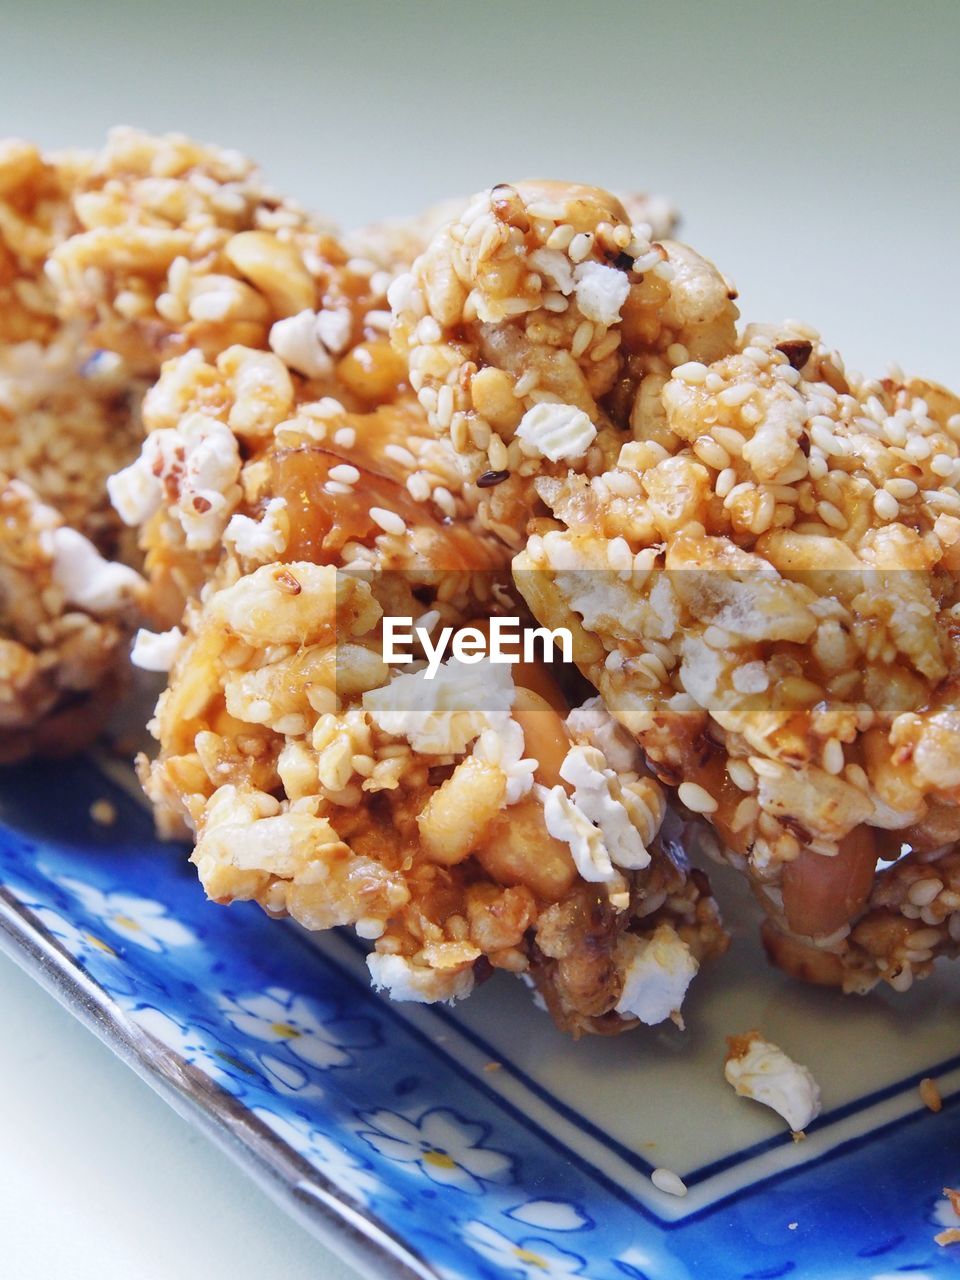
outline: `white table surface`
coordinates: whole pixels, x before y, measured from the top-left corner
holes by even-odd
[[[738,0],[721,4],[543,0],[298,2],[291,0],[165,0],[162,4],[0,0],[0,132],[35,138],[49,146],[92,145],[113,122],[182,130],[246,150],[261,159],[274,183],[346,223],[412,211],[440,197],[528,174],[663,191],[685,211],[683,234],[738,282],[744,314],[759,321],[797,316],[817,325],[854,367],[883,374],[889,362],[958,385],[960,126],[960,7],[948,0],[896,4],[879,0]],[[19,1280],[152,1280],[188,1274],[210,1280],[337,1280],[350,1275],[51,1000],[0,957],[0,1270]]]

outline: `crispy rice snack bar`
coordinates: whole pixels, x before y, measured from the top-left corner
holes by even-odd
[[[265,186],[255,166],[236,152],[196,143],[181,135],[156,136],[117,128],[101,152],[43,155],[27,143],[0,142],[0,466],[30,483],[72,523],[109,524],[100,474],[119,469],[134,456],[140,430],[133,409],[146,386],[133,375],[155,378],[164,360],[196,348],[212,360],[235,344],[280,351],[290,367],[306,378],[336,381],[342,390],[375,405],[397,378],[401,364],[389,346],[385,291],[407,245],[412,254],[421,242],[375,229],[356,235],[364,254],[348,250],[332,231]],[[52,414],[64,424],[54,439]]]
[[[553,511],[514,562],[517,583],[539,621],[575,628],[579,663],[618,720],[635,734],[660,778],[676,788],[681,803],[713,824],[729,860],[749,874],[769,915],[768,947],[781,964],[808,977],[863,991],[882,978],[901,990],[929,970],[933,956],[957,950],[955,842],[960,838],[960,741],[957,707],[960,538],[960,399],[931,384],[915,381],[864,382],[850,376],[811,330],[791,325],[780,332],[748,327],[736,354],[708,363],[689,361],[674,369],[654,412],[603,477],[540,478],[536,490]],[[916,851],[902,863],[877,873],[878,859],[895,860],[905,844]]]
[[[381,657],[377,585],[310,561],[269,563],[209,592],[188,610],[188,630],[157,712],[160,759],[143,770],[149,795],[184,814],[197,835],[193,858],[208,895],[220,902],[254,898],[271,914],[289,914],[312,931],[348,924],[374,943],[368,962],[373,982],[396,998],[427,1002],[463,998],[494,967],[516,972],[534,981],[558,1023],[574,1032],[612,1032],[675,1014],[702,955],[722,948],[724,938],[702,878],[656,837],[664,807],[658,783],[625,764],[615,772],[589,740],[590,718],[566,722],[542,696],[514,684],[508,666],[443,667],[433,680],[386,666]]]
[[[117,688],[117,674],[142,580],[132,569],[105,561],[90,541],[64,523],[53,509],[39,501],[26,485],[0,474],[0,763],[34,754],[58,754],[80,748],[96,732]]]
[[[409,273],[399,276],[390,289],[395,344],[409,364],[410,380],[436,433],[450,437],[457,453],[468,506],[509,546],[520,547],[526,524],[537,503],[532,480],[538,475],[564,476],[569,469],[596,475],[614,464],[622,441],[644,426],[674,365],[695,358],[709,360],[732,351],[735,339],[733,291],[712,266],[687,247],[674,242],[652,242],[649,225],[632,225],[617,197],[597,189],[556,183],[501,185],[474,197],[462,214],[440,230]]]
[[[387,338],[386,287],[400,261],[401,244],[374,229],[362,235],[363,255],[345,248],[332,233],[265,188],[252,164],[234,152],[203,146],[178,135],[155,137],[127,129],[114,131],[101,152],[43,155],[25,142],[0,143],[0,469],[26,482],[72,526],[93,538],[104,554],[139,560],[106,496],[106,478],[134,461],[142,438],[139,405],[145,388],[167,358],[192,350],[185,360],[215,359],[242,340],[250,345],[244,366],[248,380],[258,378],[254,347],[290,387],[310,380],[319,401],[331,387],[349,408],[369,408],[390,400],[403,369]],[[217,558],[210,555],[202,573],[160,574],[154,580],[157,616],[178,621],[185,587],[196,587]],[[222,438],[191,452],[197,485],[206,492],[223,481],[225,462],[217,453]],[[171,414],[158,407],[171,378],[152,397],[148,425],[170,425]],[[203,495],[196,495],[195,542],[209,552],[201,527],[216,525],[216,513],[202,521]],[[167,452],[160,468],[167,486],[182,461]],[[177,547],[156,557],[163,567],[176,560]],[[157,441],[149,460],[160,465]],[[283,353],[283,359],[264,353],[271,347]]]
[[[437,1000],[463,996],[491,966],[517,969],[536,983],[557,1021],[573,1030],[614,1030],[674,1013],[701,958],[725,942],[703,876],[688,871],[675,844],[654,843],[662,812],[658,785],[629,767],[614,775],[593,748],[566,789],[558,773],[575,742],[587,746],[589,724],[575,740],[555,710],[532,690],[514,696],[513,682],[452,672],[436,683],[390,684],[376,629],[382,612],[430,619],[433,629],[510,608],[508,552],[490,535],[452,519],[453,504],[409,488],[414,470],[456,483],[455,460],[401,380],[387,389],[376,364],[367,363],[383,404],[364,412],[373,397],[299,375],[272,352],[232,346],[211,363],[199,351],[169,362],[143,407],[148,433],[140,459],[110,483],[124,518],[141,525],[150,577],[188,600],[184,638],[140,636],[133,659],[158,668],[175,661],[154,724],[161,755],[140,771],[164,829],[184,826],[196,835],[195,861],[208,892],[216,899],[252,898],[317,930],[348,922],[376,942],[371,975],[398,998]],[[441,699],[423,736],[408,725],[432,699]],[[615,852],[587,814],[606,820]],[[345,564],[370,583],[337,572]],[[559,838],[544,827],[548,808]]]

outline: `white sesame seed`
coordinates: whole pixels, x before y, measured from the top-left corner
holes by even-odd
[[[711,432],[714,439],[734,457],[741,457],[745,441],[744,437],[741,432],[731,427],[727,427],[717,424],[712,427]],[[752,406],[747,406],[741,412],[741,417],[745,417],[746,411]]]
[[[689,360],[689,353],[686,347],[680,343],[671,343],[666,350],[666,356],[672,365],[677,366],[687,363]]]
[[[344,485],[354,485],[360,478],[360,472],[356,467],[350,464],[339,464],[329,469],[328,475],[330,479]]]
[[[737,758],[728,759],[726,768],[731,780],[739,790],[747,792],[753,791],[756,787],[756,778],[753,771],[745,760]]]
[[[810,437],[814,444],[827,456],[839,456],[843,451],[842,445],[836,439],[834,433],[835,424],[829,419],[818,415],[810,424]]]
[[[570,352],[574,359],[579,359],[593,338],[594,330],[593,324],[588,320],[583,320],[578,326],[571,341]]]
[[[938,453],[932,459],[930,465],[931,470],[937,475],[944,478],[952,474],[954,466],[954,459],[947,454],[943,453]]]
[[[619,346],[622,335],[618,330],[610,330],[591,352],[590,359],[594,362],[598,362],[604,359],[609,355]]]
[[[456,515],[456,505],[455,500],[451,492],[443,486],[438,486],[432,490],[431,496],[433,500],[440,509],[448,516],[452,518]]]
[[[724,505],[725,509],[730,509],[738,498],[745,494],[755,491],[755,487],[750,481],[742,481],[731,488],[724,499]]]
[[[901,448],[906,444],[907,438],[906,426],[896,418],[892,417],[886,417],[883,422],[883,429],[884,435],[888,443],[892,446]]]
[[[935,509],[948,511],[960,515],[960,494],[951,489],[925,490],[922,495],[924,501]]]
[[[693,812],[700,813],[711,813],[717,810],[718,804],[714,797],[703,787],[696,783],[684,782],[678,788],[678,797],[682,803]]]
[[[720,402],[729,407],[735,407],[743,404],[753,395],[754,387],[749,384],[736,384],[725,389],[719,393],[718,398]]]
[[[808,473],[811,479],[815,481],[825,477],[829,468],[827,462],[826,458],[823,453],[819,448],[812,448],[808,460]]]
[[[936,899],[944,887],[943,882],[936,878],[928,878],[913,882],[908,891],[908,899],[914,905],[920,907],[926,907]]]
[[[773,372],[776,379],[783,381],[795,386],[801,381],[801,373],[788,363],[776,366]]]
[[[419,402],[428,414],[434,414],[436,410],[438,401],[438,393],[436,388],[426,385],[421,387],[417,394]]]
[[[873,507],[878,517],[885,520],[894,520],[899,514],[899,504],[894,496],[882,489],[875,492],[873,499]]]
[[[844,772],[844,776],[850,784],[865,792],[869,792],[870,788],[870,781],[864,769],[859,764],[851,763],[846,765]]]
[[[425,473],[421,471],[417,471],[407,477],[406,484],[406,488],[415,501],[425,501],[429,499],[431,491],[429,481]]]
[[[454,408],[454,395],[452,387],[445,384],[439,389],[436,413],[438,425],[444,430],[449,427]]]
[[[699,436],[692,448],[699,459],[718,471],[722,471],[730,466],[730,456],[724,448],[720,445],[709,435]]]
[[[328,480],[324,485],[324,492],[330,495],[341,496],[352,494],[353,490],[352,486],[344,484],[334,480]]]
[[[371,917],[361,917],[356,921],[355,928],[357,935],[362,938],[368,940],[374,940],[381,937],[385,929],[385,922]]]
[[[514,385],[513,392],[514,396],[521,399],[525,396],[537,386],[539,379],[539,371],[535,369],[529,369],[520,376]]]
[[[354,428],[350,427],[343,427],[334,432],[333,439],[333,443],[338,447],[348,449],[353,447],[356,441],[356,432]]]
[[[918,493],[918,486],[914,481],[904,478],[894,478],[885,482],[884,489],[898,500],[908,500]]]
[[[407,449],[401,446],[392,443],[386,445],[384,449],[384,455],[394,461],[404,466],[412,467],[416,465],[416,460],[413,454]]]
[[[934,927],[927,927],[916,930],[910,934],[907,942],[911,949],[918,950],[926,950],[934,947],[940,942],[940,931]]]
[[[750,766],[756,774],[772,779],[780,779],[783,775],[784,771],[784,767],[777,762],[760,756],[751,756],[748,761]]]
[[[607,560],[610,567],[616,570],[631,571],[633,564],[633,556],[628,543],[623,537],[616,537],[607,544]]]
[[[730,821],[731,829],[735,832],[741,831],[755,823],[759,815],[759,805],[755,797],[748,795],[739,802]]]
[[[816,504],[816,510],[823,522],[833,528],[842,531],[847,529],[847,521],[842,512],[833,503],[826,501],[821,501]]]
[[[824,770],[831,775],[839,775],[843,770],[845,762],[842,743],[836,738],[830,738],[824,745],[822,756],[822,762]]]
[[[441,615],[438,610],[433,609],[426,612],[415,620],[415,628],[428,634],[432,632],[441,619]]]
[[[718,475],[715,486],[715,490],[718,497],[722,498],[726,498],[736,483],[736,471],[731,467],[727,467]]]
[[[894,973],[888,980],[890,986],[899,993],[906,992],[912,986],[913,980],[913,973],[910,964],[906,963],[899,973]]]
[[[402,517],[390,510],[374,506],[369,509],[369,515],[379,527],[389,534],[403,535],[408,527]]]
[[[546,247],[553,250],[566,251],[572,240],[575,234],[575,229],[571,224],[563,223],[555,227],[546,241]]]
[[[645,273],[649,270],[654,269],[662,261],[659,250],[649,248],[649,244],[634,243],[626,250],[634,259],[634,270],[639,273]]]
[[[418,324],[416,333],[417,341],[422,345],[430,345],[440,342],[441,332],[438,322],[431,316],[426,316]]]
[[[675,1172],[662,1168],[656,1168],[651,1174],[651,1181],[656,1188],[664,1193],[683,1198],[687,1193],[687,1188],[684,1182]]]
[[[672,376],[690,385],[704,384],[708,371],[707,366],[700,361],[688,361],[673,369]]]
[[[581,232],[573,236],[567,250],[568,255],[575,264],[584,260],[592,250],[594,238],[592,234]]]
[[[337,417],[346,412],[344,405],[333,396],[324,396],[320,400],[302,406],[300,412],[307,414],[308,416],[326,419]]]

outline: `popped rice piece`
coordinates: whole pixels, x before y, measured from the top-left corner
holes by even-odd
[[[94,736],[115,698],[122,664],[121,657],[144,582],[127,566],[104,560],[91,542],[65,524],[52,508],[40,502],[27,486],[0,473],[0,762],[10,762],[32,754],[59,755],[78,749]]]
[[[645,854],[598,884],[581,879],[568,844],[551,836],[544,818],[544,791],[564,784],[558,767],[578,745],[556,710],[503,665],[446,666],[432,682],[421,668],[387,665],[382,658],[380,575],[363,578],[312,561],[286,559],[245,572],[222,565],[210,589],[186,609],[185,633],[153,724],[161,754],[139,766],[146,790],[170,828],[179,819],[195,838],[193,859],[208,895],[218,903],[247,898],[314,931],[347,924],[372,943],[370,979],[396,999],[430,1002],[460,999],[495,968],[532,979],[558,1024],[574,1032],[611,1033],[678,1014],[683,989],[654,999],[659,958],[669,937],[671,975],[680,956],[691,978],[703,957],[722,951],[726,941],[703,874],[688,869],[678,842],[659,837],[663,798],[653,778],[630,771],[612,777],[610,794],[634,823]],[[647,973],[636,973],[638,956],[648,941]],[[464,595],[458,606],[464,618],[477,603]]]
[[[821,1111],[821,1096],[819,1087],[808,1069],[792,1060],[780,1047],[768,1041],[758,1031],[754,1030],[743,1035],[728,1038],[729,1051],[724,1064],[724,1076],[739,1095],[755,1100],[772,1109],[784,1118],[794,1133],[802,1133]]]
[[[717,832],[717,853],[750,876],[771,922],[764,939],[779,962],[802,976],[862,992],[881,979],[901,989],[930,970],[933,956],[956,954],[953,889],[919,864],[945,857],[944,874],[950,877],[953,844],[960,838],[960,744],[955,707],[960,515],[960,399],[932,383],[899,378],[873,382],[849,374],[813,331],[792,323],[778,329],[750,325],[732,355],[677,365],[659,397],[661,409],[621,450],[616,465],[601,476],[538,477],[534,485],[554,516],[538,522],[514,566],[515,582],[539,623],[573,629],[575,659],[618,721],[633,733],[656,773],[684,806]],[[893,863],[905,846],[916,851],[904,864],[878,872],[878,858]]]
[[[623,441],[643,428],[674,365],[694,359],[712,360],[733,350],[735,335],[734,291],[714,267],[681,243],[654,240],[651,226],[631,220],[617,197],[595,188],[552,182],[503,184],[480,193],[435,235],[410,272],[399,275],[390,288],[394,343],[409,364],[410,381],[436,433],[451,439],[459,460],[464,499],[483,524],[512,547],[521,546],[526,525],[538,504],[533,482],[537,476],[565,476],[568,467],[593,476],[611,467]]]

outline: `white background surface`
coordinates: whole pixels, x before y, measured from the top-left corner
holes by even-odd
[[[261,159],[274,183],[346,223],[413,211],[440,197],[527,175],[560,177],[667,193],[684,211],[683,235],[738,282],[744,315],[760,321],[796,316],[816,324],[856,368],[883,373],[890,361],[955,385],[960,383],[958,209],[960,186],[960,7],[949,0],[897,4],[887,0],[630,3],[510,0],[295,3],[290,0],[167,0],[156,4],[0,2],[0,131],[35,138],[49,146],[94,144],[111,123],[180,130],[246,150]],[[0,960],[0,1251],[3,1272],[16,1280],[202,1277],[206,1280],[338,1280],[345,1272],[44,994]]]

